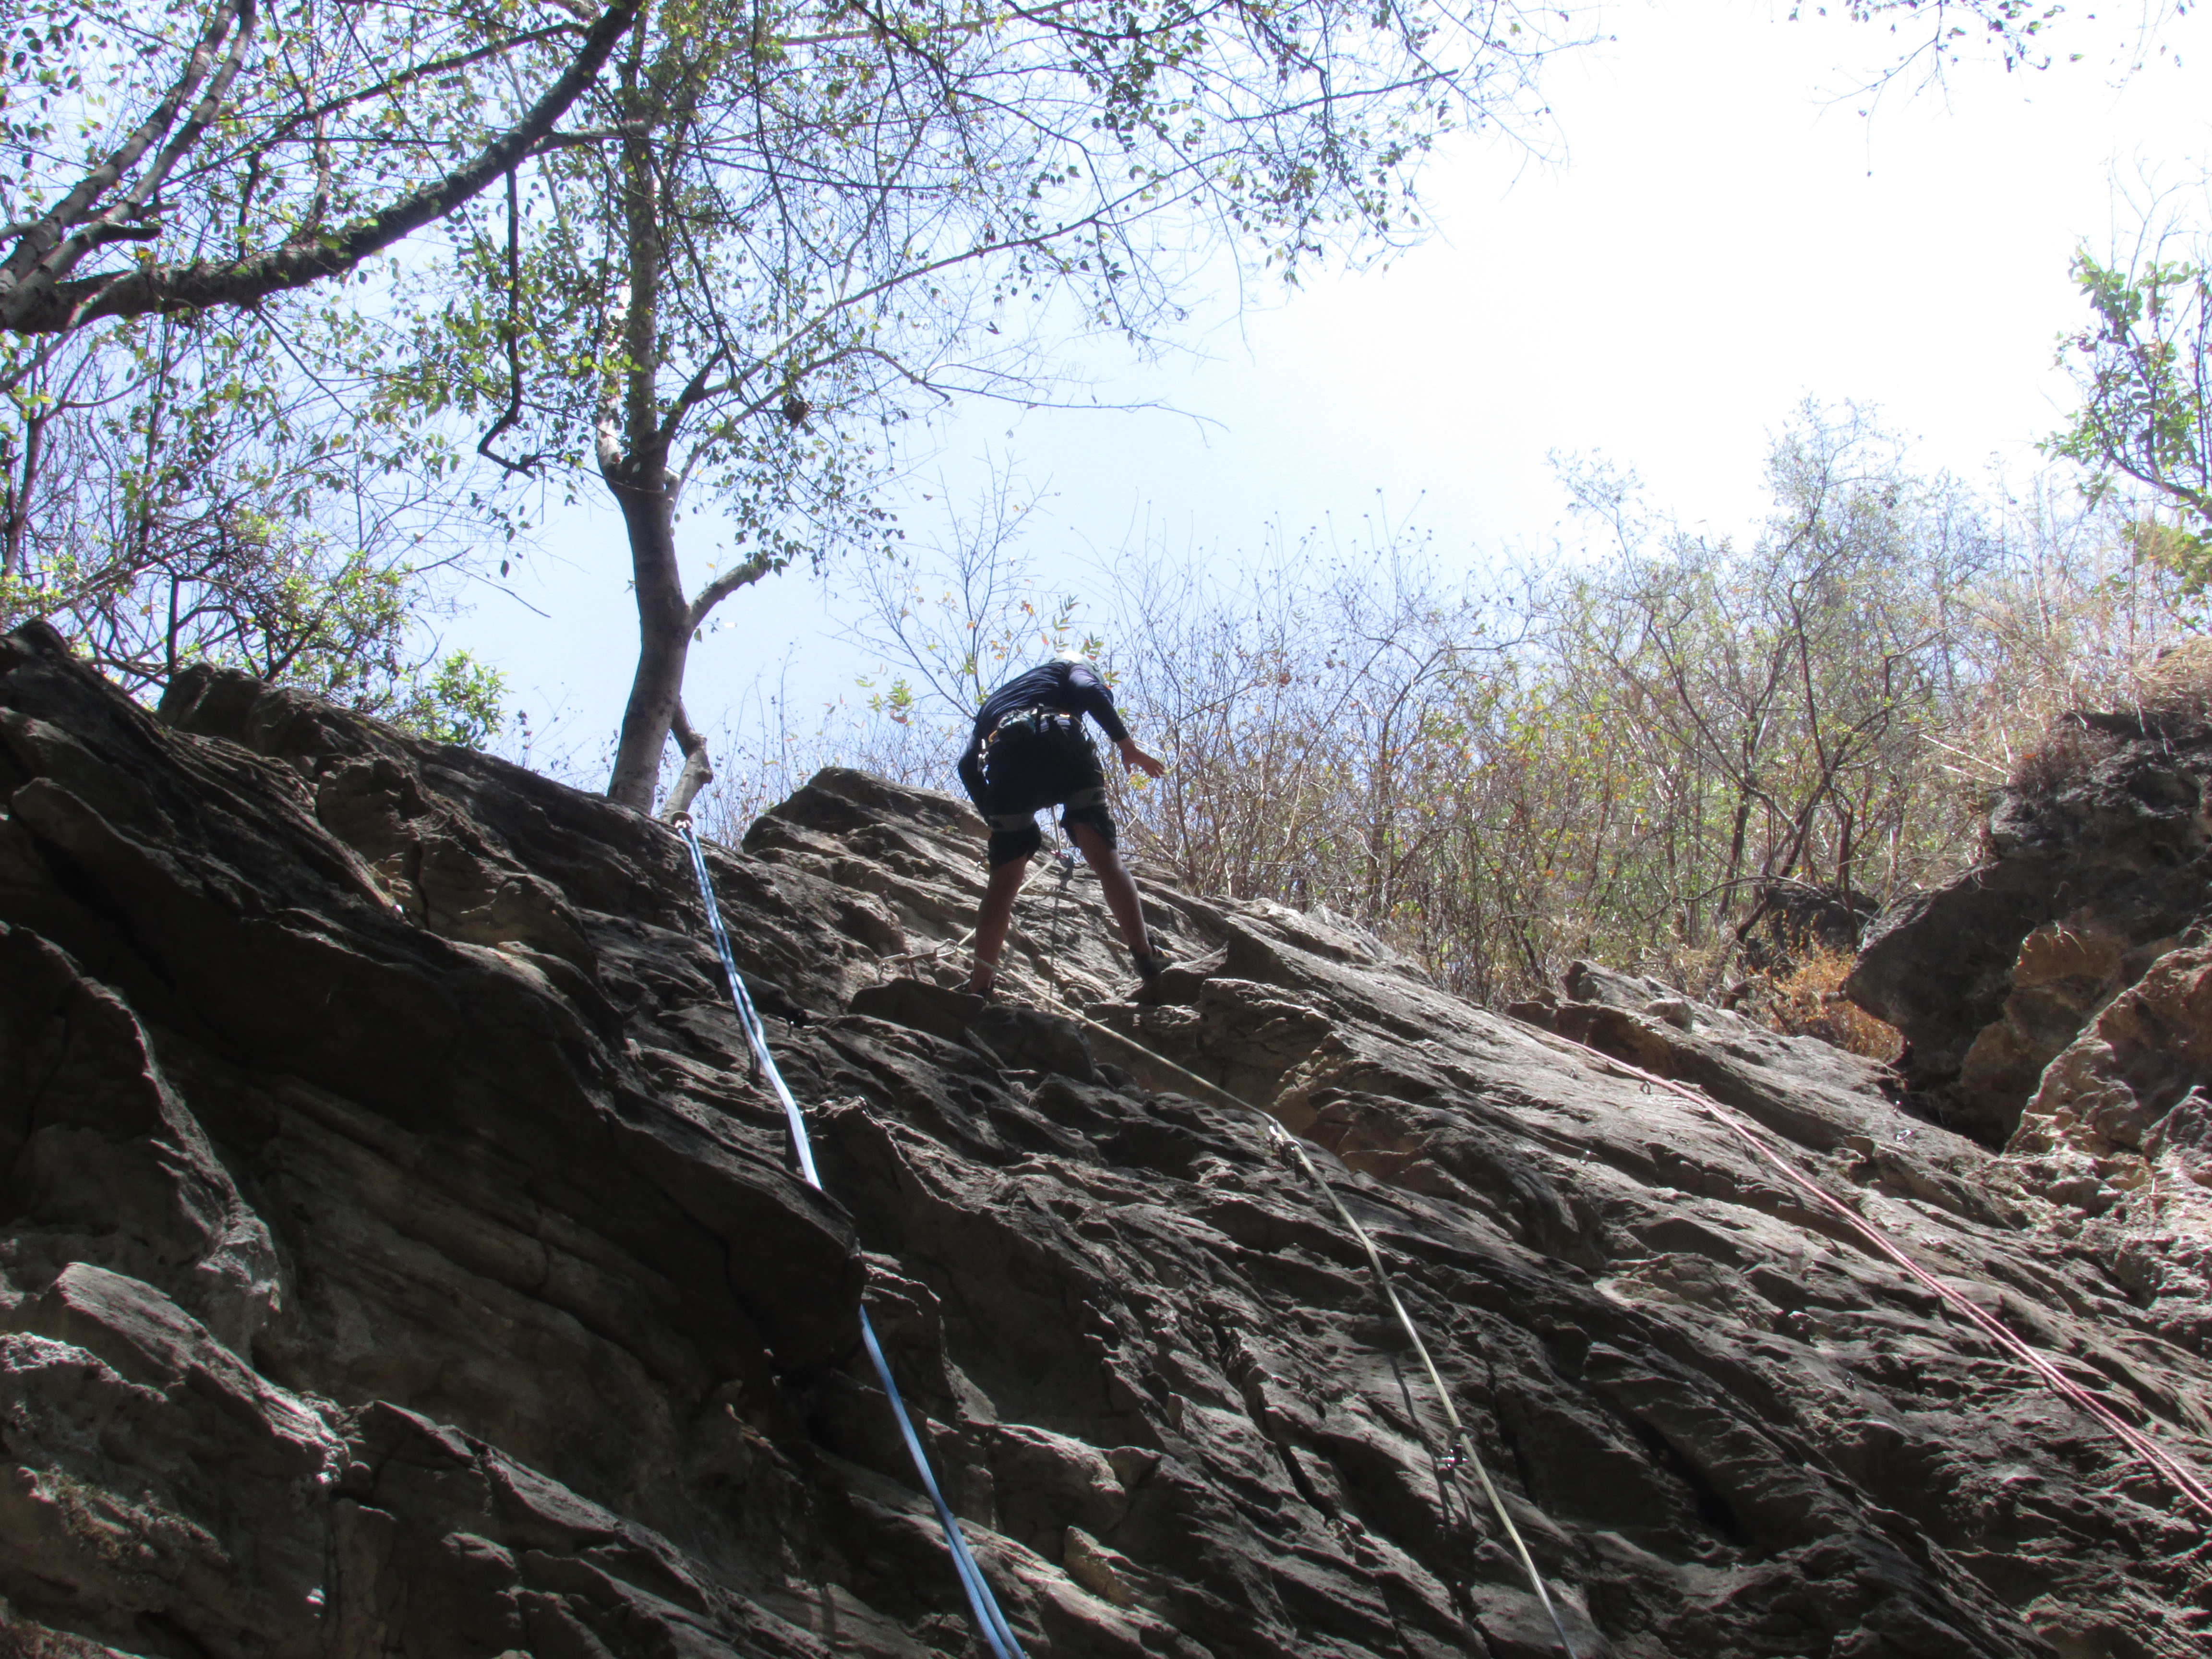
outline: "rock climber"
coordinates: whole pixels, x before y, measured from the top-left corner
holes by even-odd
[[[1061,823],[1094,872],[1144,983],[1149,987],[1166,965],[1145,930],[1139,893],[1116,852],[1117,830],[1106,805],[1106,782],[1098,750],[1082,720],[1087,714],[1116,745],[1124,767],[1158,778],[1166,766],[1136,745],[1115,708],[1111,691],[1096,666],[1075,653],[1065,653],[1003,684],[986,698],[958,764],[959,777],[991,829],[987,853],[989,877],[976,925],[969,992],[988,996],[1028,861],[1042,843],[1034,813],[1055,805],[1062,807]]]

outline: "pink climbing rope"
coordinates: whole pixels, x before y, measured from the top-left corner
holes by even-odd
[[[2186,1501],[2207,1518],[2212,1520],[2212,1486],[2180,1459],[2126,1420],[2095,1395],[2069,1378],[2050,1359],[1966,1297],[1921,1267],[1877,1226],[1795,1166],[1737,1114],[1690,1085],[1657,1075],[1580,1042],[1531,1024],[1529,1029],[1556,1042],[1563,1043],[1637,1080],[1669,1091],[1695,1104],[1746,1143],[1764,1161],[1841,1219],[1857,1238],[1942,1299],[1945,1304],[1978,1327],[2011,1357],[2039,1376],[2051,1390],[2096,1421],[2169,1482]]]

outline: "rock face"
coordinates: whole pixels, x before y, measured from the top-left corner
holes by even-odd
[[[1861,1006],[1896,1025],[1911,1044],[1904,1065],[1907,1085],[1943,1123],[1996,1146],[2009,1138],[2045,1068],[2112,999],[2197,928],[2212,904],[2212,819],[2204,796],[2212,772],[2212,726],[2192,699],[2180,707],[2069,717],[2028,778],[2001,796],[1988,825],[1988,862],[1881,919],[1844,989]]]
[[[2203,1352],[2212,1333],[2212,646],[2201,643],[2171,658],[2138,708],[2071,716],[1991,814],[1989,862],[1883,920],[1844,988],[1856,1002],[1899,1025],[1910,1041],[1903,1081],[1916,1107],[2009,1152],[2002,1171],[2049,1237],[2095,1265],[2137,1304],[2154,1310],[2158,1330]]]
[[[2203,1331],[2166,1316],[2201,1291],[2202,1264],[2154,1238],[2129,1279],[2050,1226],[2066,1210],[2013,1160],[1895,1109],[1879,1067],[1587,968],[1536,1026],[1468,1006],[1332,918],[1147,888],[1151,915],[1180,960],[1150,1006],[1133,1003],[1091,878],[1041,875],[1020,911],[1016,1000],[988,1006],[940,988],[926,953],[964,932],[980,890],[981,823],[951,799],[828,772],[710,860],[734,943],[810,1123],[830,1199],[792,1177],[781,1113],[750,1071],[678,840],[662,826],[481,756],[429,746],[234,676],[187,676],[150,717],[30,629],[0,645],[0,1653],[436,1658],[980,1652],[855,1328],[865,1296],[941,1479],[1026,1650],[1041,1656],[1535,1656],[1558,1651],[1547,1622],[1462,1474],[1438,1466],[1442,1417],[1348,1237],[1246,1112],[1175,1091],[1184,1069],[1266,1107],[1306,1141],[1383,1253],[1584,1656],[2027,1656],[2197,1655],[2212,1635],[2202,1519],[1681,1097],[1638,1083],[1565,1038],[1693,1084],[1758,1121],[1787,1156],[2199,1468],[2212,1463]],[[2166,1099],[2197,1063],[2160,1035],[2212,994],[2181,963],[2106,1010],[2061,1110],[2186,1175],[2212,1161],[2212,1110]]]

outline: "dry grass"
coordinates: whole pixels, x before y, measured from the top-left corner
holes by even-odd
[[[2120,748],[2123,740],[2111,732],[2086,725],[2077,713],[2061,714],[2033,743],[2021,751],[2008,780],[2008,788],[2015,793],[2035,797],[2051,795],[2084,776]]]
[[[2167,732],[2187,730],[2201,732],[2212,724],[2212,639],[2199,637],[2187,640],[2160,653],[2142,675],[2139,706],[2147,723]]]
[[[2171,740],[2197,740],[2212,729],[2212,639],[2192,638],[2169,647],[2124,678],[2107,702],[2110,713],[2091,713],[2079,708],[2055,714],[2042,734],[2021,753],[2008,781],[2011,789],[2031,796],[2051,793],[2083,776],[2137,734]]]
[[[1902,1055],[1903,1040],[1897,1030],[1846,1000],[1839,988],[1852,965],[1854,957],[1846,953],[1814,945],[1801,957],[1799,964],[1784,977],[1771,981],[1760,1010],[1767,1024],[1785,1035],[1814,1036],[1847,1051],[1887,1063],[1893,1063]]]

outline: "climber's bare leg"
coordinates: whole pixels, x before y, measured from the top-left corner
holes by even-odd
[[[1133,956],[1142,962],[1152,957],[1152,947],[1144,927],[1140,898],[1133,882],[1114,847],[1091,825],[1078,823],[1066,827],[1088,864],[1097,873],[1105,900]]]
[[[985,895],[979,910],[974,944],[974,963],[967,988],[978,995],[988,992],[1010,927],[1017,896],[1029,869],[1029,858],[1012,859],[990,871]]]

